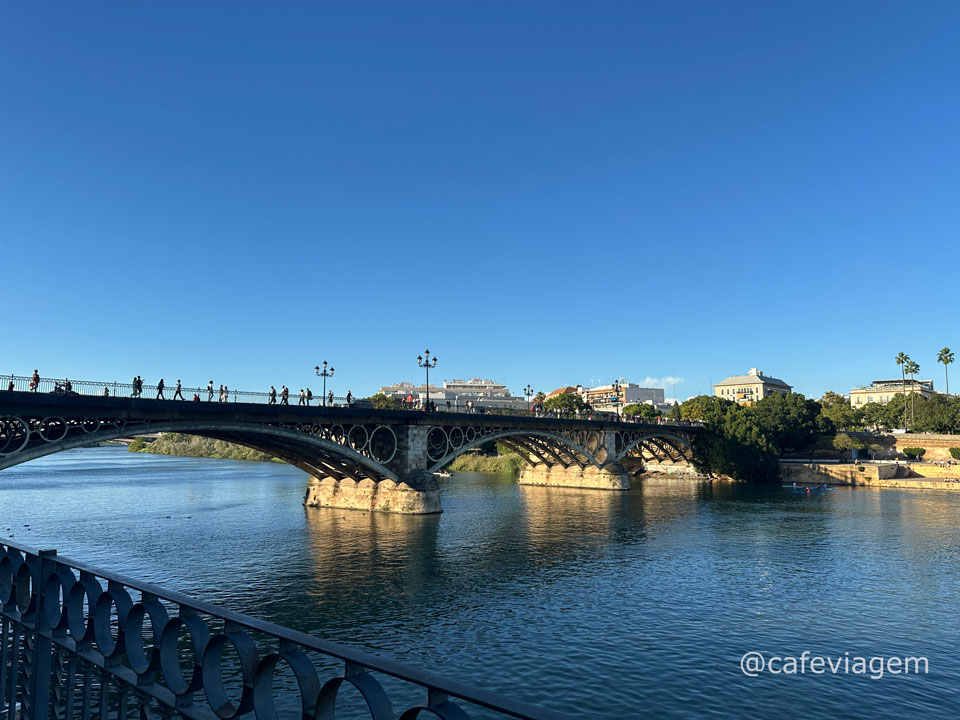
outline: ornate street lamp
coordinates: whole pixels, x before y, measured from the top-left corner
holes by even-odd
[[[426,408],[428,412],[430,408],[429,385],[429,369],[432,367],[436,367],[437,362],[437,358],[433,357],[431,365],[430,351],[428,349],[424,351],[424,356],[417,356],[417,362],[419,367],[425,368],[426,372],[426,385],[427,397]]]
[[[322,366],[322,372],[320,366],[315,366],[315,374],[323,378],[323,385],[322,403],[325,408],[327,399],[326,390],[326,378],[334,376],[334,369],[331,365],[328,372],[328,365],[327,361],[323,361]]]
[[[535,394],[530,385],[528,384],[523,391],[524,396],[526,396],[528,404],[528,412],[532,411],[531,410],[530,399]]]
[[[615,410],[618,420],[620,416],[619,407],[620,401],[619,394],[621,387],[620,383],[615,380],[612,384],[612,388],[615,394]]]

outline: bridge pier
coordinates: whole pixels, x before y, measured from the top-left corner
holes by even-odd
[[[620,462],[610,462],[599,468],[592,465],[582,468],[576,465],[568,467],[541,464],[524,467],[520,473],[519,484],[592,489],[618,491],[629,490],[630,486],[626,468]]]
[[[385,479],[378,482],[368,478],[355,481],[349,478],[338,479],[330,477],[323,478],[311,477],[308,482],[303,504],[307,506],[407,514],[429,514],[442,512],[439,488],[432,475],[424,473],[429,478],[417,477],[408,478],[411,482],[402,481],[398,483],[390,479]]]

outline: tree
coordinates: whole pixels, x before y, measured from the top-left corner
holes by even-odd
[[[579,394],[571,393],[564,393],[552,397],[545,400],[543,404],[544,409],[548,411],[555,411],[559,413],[578,413],[593,410]]]
[[[787,394],[771,393],[746,410],[756,416],[759,426],[768,439],[776,445],[780,451],[794,451],[810,445],[815,435],[822,427],[818,420],[821,414],[821,406],[814,400],[808,400],[801,394],[792,392]],[[822,428],[827,431],[833,428]]]
[[[667,414],[667,419],[672,422],[678,421],[682,419],[682,412],[680,403],[675,401],[673,406]]]
[[[693,465],[702,472],[723,474],[736,479],[775,483],[779,478],[778,452],[763,433],[754,414],[732,402],[700,395],[719,402],[697,404],[704,412],[705,429],[698,434],[693,444]]]
[[[910,362],[910,357],[902,351],[895,358],[896,364],[901,367],[902,381],[902,387],[904,396],[906,395],[905,372],[905,367],[908,362]],[[907,422],[906,409],[906,405],[904,405],[904,413],[903,417],[904,419],[903,426],[906,427]]]
[[[375,409],[384,410],[404,409],[406,405],[402,398],[392,396],[388,396],[382,393],[379,393],[367,399]]]
[[[869,429],[892,428],[896,426],[897,422],[897,415],[890,413],[895,406],[892,399],[887,405],[875,402],[865,404],[861,410],[863,419],[864,426]],[[904,397],[900,394],[897,394],[894,399],[898,397]]]
[[[720,409],[724,409],[729,405],[735,405],[732,401],[723,398],[707,395],[700,395],[689,399],[683,403],[680,407],[681,418],[685,420],[696,420],[705,421],[708,416]]]
[[[905,368],[906,372],[910,375],[911,379],[910,408],[911,406],[911,426],[915,425],[915,404],[916,390],[914,377],[919,371],[919,366],[915,361],[910,360],[906,363]]]
[[[546,394],[541,391],[535,394],[533,401],[535,406],[542,406],[546,398]]]
[[[916,397],[916,417],[913,424],[913,430],[920,432],[935,432],[939,433],[954,432],[960,423],[960,400],[940,394],[936,394],[930,397]]]
[[[660,414],[656,407],[647,403],[633,403],[625,406],[622,411],[623,415],[630,417],[634,417],[637,422],[656,422]]]
[[[820,400],[821,412],[837,429],[843,430],[860,429],[863,424],[863,414],[861,410],[852,408],[850,400],[844,396],[828,390]]]
[[[841,452],[841,458],[843,452],[847,451],[864,449],[866,446],[864,442],[845,433],[838,433],[833,439],[832,443],[833,447]]]
[[[945,373],[945,384],[946,394],[949,395],[949,389],[948,366],[950,364],[954,361],[954,354],[948,347],[944,347],[939,352],[936,360],[944,365]]]

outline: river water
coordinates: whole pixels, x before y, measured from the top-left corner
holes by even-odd
[[[0,533],[30,547],[55,547],[63,555],[191,594],[222,605],[581,717],[601,719],[715,717],[944,717],[957,715],[960,698],[960,492],[841,489],[807,497],[784,488],[670,480],[646,480],[627,493],[520,487],[508,476],[459,473],[442,483],[443,515],[411,517],[301,507],[306,477],[292,466],[131,454],[116,446],[65,452],[0,472]],[[777,656],[926,656],[929,674],[910,675],[798,674],[743,675],[739,658],[749,650]]]

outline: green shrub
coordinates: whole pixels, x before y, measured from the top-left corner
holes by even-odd
[[[142,452],[146,444],[142,438],[135,438],[128,446],[128,452]]]
[[[857,469],[860,472],[865,472],[865,470],[864,466],[858,464]]]
[[[456,472],[486,472],[504,474],[518,474],[525,464],[524,460],[518,455],[511,453],[506,455],[496,456],[488,456],[473,454],[464,454],[454,459],[447,469]]]
[[[926,451],[926,448],[914,447],[904,447],[902,453],[912,460],[917,460],[922,458]]]
[[[949,451],[952,458],[960,460],[960,447],[950,447]]]

